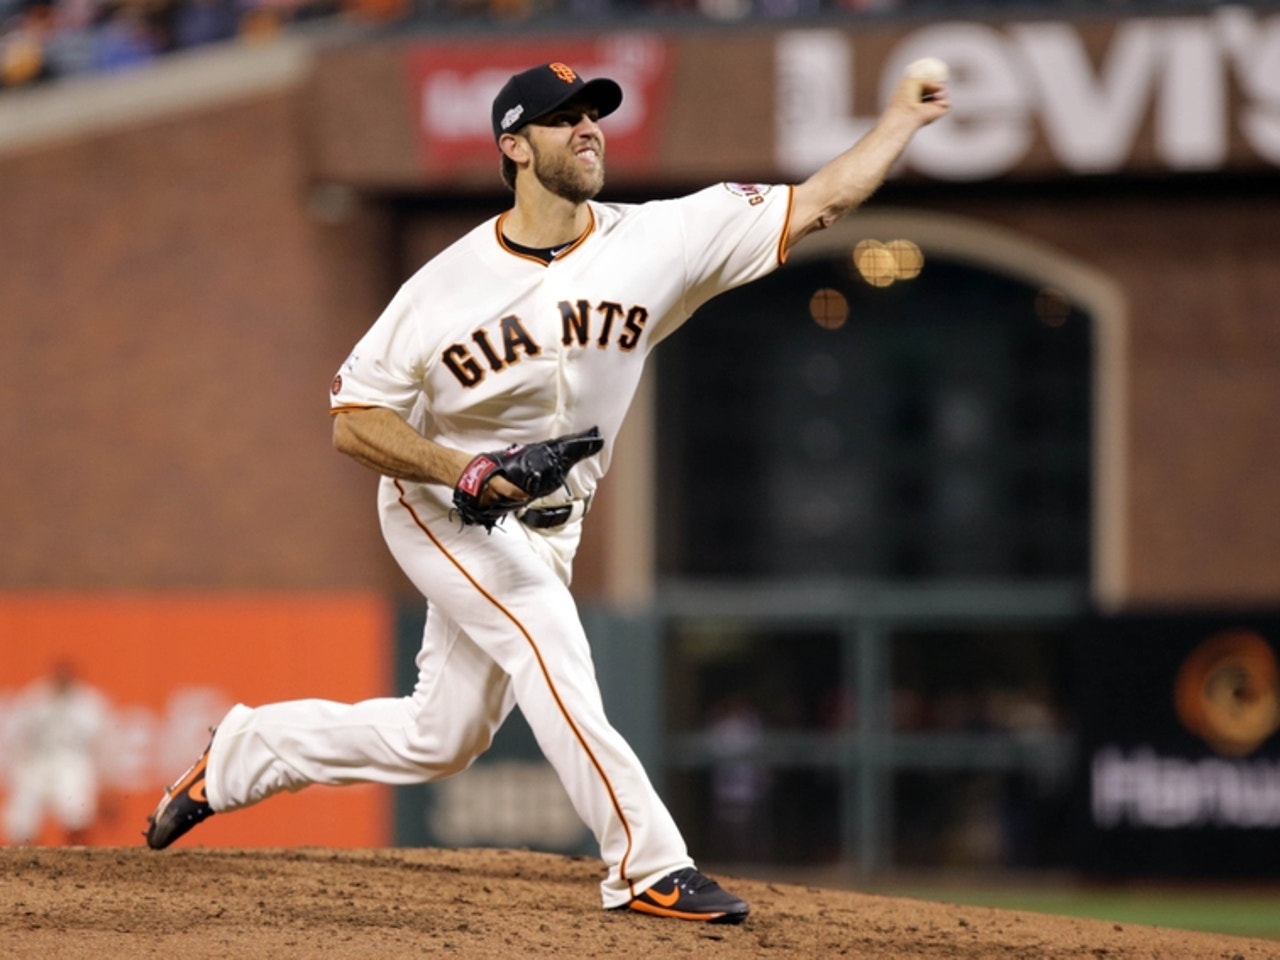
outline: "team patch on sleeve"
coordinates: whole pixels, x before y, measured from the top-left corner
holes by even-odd
[[[725,188],[733,195],[753,205],[761,203],[770,189],[770,185],[738,183],[724,183]]]

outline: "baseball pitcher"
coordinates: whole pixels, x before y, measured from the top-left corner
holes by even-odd
[[[550,62],[512,76],[492,104],[492,130],[514,205],[438,254],[407,281],[340,367],[330,386],[336,448],[380,474],[379,507],[385,543],[426,600],[428,612],[413,695],[351,704],[309,700],[233,708],[218,726],[204,755],[163,797],[146,831],[149,846],[163,849],[204,819],[317,783],[419,783],[458,774],[479,756],[517,703],[599,847],[606,871],[601,887],[603,907],[691,920],[736,923],[748,916],[748,905],[697,870],[678,828],[635,755],[606,717],[586,636],[570,592],[571,565],[587,513],[650,351],[714,296],[776,270],[796,243],[860,205],[879,186],[914,134],[949,110],[945,81],[907,73],[871,132],[798,186],[720,183],[678,199],[636,204],[598,202],[605,176],[606,136],[601,121],[618,108],[624,92],[610,79],[584,80],[567,64]]]

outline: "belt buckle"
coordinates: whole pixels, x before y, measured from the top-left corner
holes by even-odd
[[[527,510],[520,518],[528,525],[542,529],[560,526],[567,522],[572,514],[573,508],[572,503],[560,506]]]
[[[518,515],[518,519],[527,526],[537,529],[549,529],[561,526],[574,517],[575,508],[581,505],[581,512],[578,516],[585,516],[590,504],[590,497],[583,500],[568,503],[551,507],[526,509]]]

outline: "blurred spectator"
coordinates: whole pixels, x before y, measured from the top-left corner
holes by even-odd
[[[96,69],[96,25],[99,15],[98,0],[64,0],[57,6],[54,32],[45,38],[44,55],[48,62],[51,76],[63,76],[84,73]]]
[[[174,43],[179,48],[193,47],[231,39],[238,33],[240,12],[236,0],[188,0],[188,2],[179,4],[174,16]]]
[[[97,35],[95,66],[99,71],[113,71],[138,66],[153,59],[167,47],[166,38],[162,31],[162,22],[156,13],[135,0],[104,5]]]
[[[108,719],[108,702],[97,690],[80,681],[69,663],[56,666],[49,677],[38,679],[16,695],[7,713],[8,721],[4,737],[10,790],[2,821],[8,843],[27,844],[35,842],[48,816],[53,818],[68,843],[80,845],[98,815],[103,749]]]
[[[751,755],[762,743],[766,724],[762,712],[744,696],[728,695],[711,708],[706,731],[710,747],[716,758],[711,770],[712,807],[711,812],[712,847],[720,857],[737,862],[763,861],[768,859],[767,839],[769,835],[767,807],[772,780],[769,768]]]
[[[48,78],[52,75],[52,68],[45,54],[45,47],[54,32],[55,11],[52,3],[41,0],[22,4],[10,15],[0,46],[0,76],[6,86],[17,86]]]

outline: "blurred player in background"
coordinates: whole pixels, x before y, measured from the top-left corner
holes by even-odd
[[[36,841],[48,817],[53,819],[67,844],[84,844],[88,830],[99,814],[103,749],[109,714],[107,699],[97,690],[80,680],[70,662],[58,663],[50,673],[18,692],[9,708],[3,738],[10,790],[2,817],[7,843],[30,844]]]

